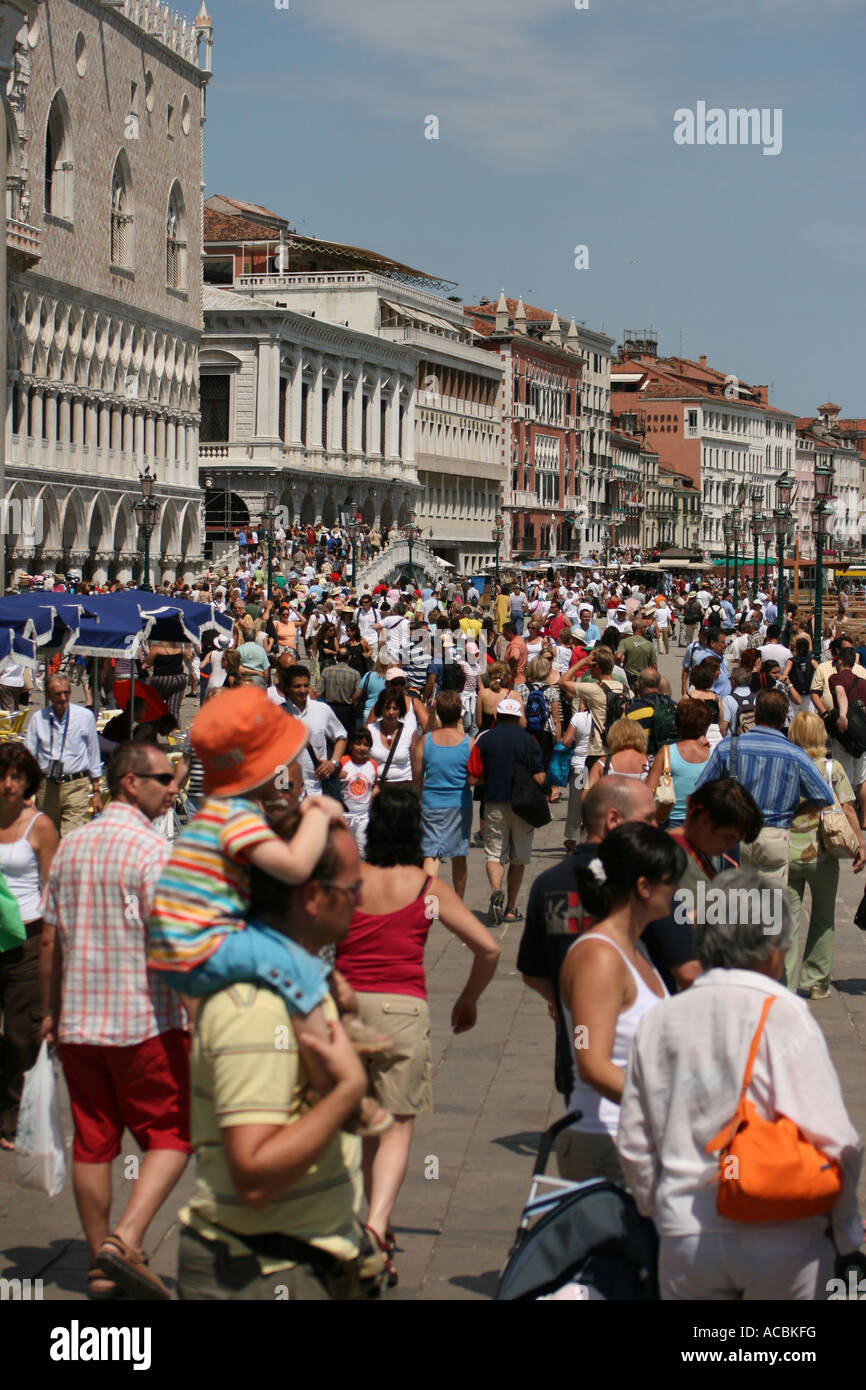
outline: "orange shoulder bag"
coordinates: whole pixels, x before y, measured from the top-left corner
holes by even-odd
[[[762,1033],[774,996],[767,997],[749,1052],[738,1104],[731,1121],[706,1145],[705,1153],[720,1151],[716,1211],[729,1220],[745,1223],[773,1222],[797,1220],[829,1212],[837,1200],[842,1184],[841,1166],[806,1140],[791,1119],[781,1116],[774,1121],[765,1121],[746,1097]]]

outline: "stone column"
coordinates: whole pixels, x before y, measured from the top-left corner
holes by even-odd
[[[166,422],[165,452],[166,458],[166,463],[169,468],[175,468],[177,460],[177,428],[176,423],[172,420]]]
[[[195,425],[188,425],[186,428],[186,459],[188,464],[197,468],[198,464],[197,451],[197,433]]]
[[[20,437],[26,437],[28,433],[28,412],[29,398],[27,388],[19,384],[16,388],[18,400],[18,413],[20,425],[19,433]]]
[[[122,446],[123,452],[131,458],[133,450],[133,416],[131,411],[126,409],[122,411]]]
[[[98,437],[100,441],[99,447],[103,449],[107,449],[111,447],[112,412],[109,406],[106,402],[101,402],[98,407],[99,427]]]
[[[329,418],[329,427],[330,439],[327,444],[332,453],[342,454],[342,427],[343,395],[344,363],[339,358],[335,364],[335,377],[332,394],[331,408]]]
[[[37,386],[33,391],[31,407],[31,433],[34,439],[40,440],[43,436],[43,389]],[[0,255],[0,261],[5,259]]]
[[[308,450],[322,450],[323,446],[322,431],[323,364],[321,355],[317,354],[314,360],[315,374],[311,388],[308,395],[308,407],[307,442]]]
[[[359,361],[356,365],[356,377],[353,390],[350,411],[350,455],[359,462],[366,452],[366,442],[363,437],[363,364]]]
[[[57,438],[67,443],[71,441],[70,419],[71,415],[71,404],[69,395],[64,394],[59,397],[57,408]]]
[[[92,449],[96,445],[97,431],[97,407],[93,402],[87,401],[85,408],[85,426],[84,441],[85,445]]]
[[[384,442],[381,438],[380,424],[381,420],[381,373],[377,372],[373,390],[368,407],[368,435],[367,448],[368,456],[382,456]],[[375,528],[378,529],[378,518]]]
[[[287,438],[285,442],[301,445],[301,417],[303,396],[302,392],[303,382],[303,354],[299,352],[293,363],[293,369],[288,390],[287,415]]]
[[[56,441],[57,437],[58,412],[57,405],[57,395],[51,390],[45,392],[44,405],[44,423],[45,435],[49,441]]]
[[[109,446],[113,452],[120,452],[122,448],[122,415],[120,409],[113,405],[110,409],[110,437]]]
[[[398,455],[397,441],[398,429],[397,421],[398,403],[399,399],[396,385],[387,393],[385,429],[386,437],[383,443],[383,455],[386,460],[393,461]]]
[[[72,402],[73,432],[77,446],[82,446],[84,442],[84,401],[79,397],[75,397]]]
[[[166,452],[166,420],[161,416],[156,419],[155,426],[155,436],[154,457],[159,464],[165,460]]]
[[[275,442],[279,439],[279,393],[280,353],[279,342],[263,341],[258,344],[256,419],[255,437],[259,440]]]
[[[142,411],[137,411],[134,416],[133,429],[133,442],[134,452],[139,465],[143,462],[144,444],[144,417]]]
[[[147,461],[152,461],[155,454],[155,445],[156,423],[152,414],[148,413],[145,418],[144,426],[145,432],[145,439],[144,450]]]
[[[403,461],[414,468],[415,462],[416,395],[415,382],[411,379],[406,379],[406,407],[404,417]]]

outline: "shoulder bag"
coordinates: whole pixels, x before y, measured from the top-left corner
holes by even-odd
[[[511,804],[513,812],[535,829],[540,828],[549,823],[552,817],[544,790],[535,780],[532,774],[532,746],[531,735],[527,734],[526,761],[515,762],[513,774]]]
[[[661,823],[667,820],[676,801],[677,797],[670,766],[670,745],[665,744],[661,752],[664,760],[662,773],[655,791],[655,799],[657,811],[657,820]]]
[[[821,811],[819,837],[821,846],[827,854],[836,859],[855,858],[859,848],[859,840],[838,799],[832,779],[832,759],[828,758],[825,764],[825,777],[833,791],[834,799],[834,806]]]
[[[397,728],[387,758],[379,778],[379,787],[384,786],[398,745],[404,729],[404,725],[403,721],[398,721]]]
[[[729,1220],[742,1223],[794,1221],[830,1212],[840,1193],[843,1181],[840,1166],[806,1139],[791,1120],[781,1115],[774,1121],[763,1120],[746,1096],[766,1019],[775,997],[767,997],[750,1048],[738,1104],[731,1120],[705,1147],[706,1154],[720,1151],[716,1207],[720,1215]]]

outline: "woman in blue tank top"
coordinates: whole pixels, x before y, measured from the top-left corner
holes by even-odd
[[[684,825],[688,798],[694,790],[710,755],[711,746],[706,734],[712,715],[708,702],[685,697],[677,704],[675,715],[680,738],[676,743],[663,746],[656,754],[647,779],[647,785],[654,795],[663,774],[669,768],[676,797],[667,819],[662,812],[659,818],[669,828]]]
[[[444,690],[436,697],[435,708],[439,726],[417,741],[413,757],[415,786],[421,797],[422,823],[422,848],[425,872],[437,875],[441,861],[451,860],[453,887],[460,897],[464,896],[468,871],[467,860],[471,833],[472,801],[467,782],[467,764],[474,742],[463,730],[460,692]]]

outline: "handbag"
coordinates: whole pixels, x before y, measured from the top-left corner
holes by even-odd
[[[544,790],[535,780],[531,771],[531,746],[527,743],[527,761],[516,763],[513,770],[511,805],[513,812],[534,828],[540,828],[550,823],[552,817]],[[527,740],[531,740],[531,735],[527,735]]]
[[[704,1147],[707,1155],[720,1150],[716,1207],[719,1214],[729,1220],[744,1223],[791,1221],[828,1213],[835,1203],[843,1186],[840,1165],[815,1147],[788,1117],[780,1116],[774,1121],[765,1121],[746,1097],[764,1025],[775,996],[767,997],[751,1044],[738,1103],[731,1121]]]
[[[570,748],[566,748],[561,742],[557,742],[551,753],[548,766],[547,779],[548,785],[564,788],[568,786],[572,760],[572,752]]]
[[[835,807],[822,809],[819,831],[820,843],[825,852],[835,859],[854,858],[859,850],[859,839],[841,807],[832,782],[832,759],[828,758],[826,762],[826,779],[833,790]]]
[[[657,818],[660,823],[667,820],[676,801],[677,797],[670,766],[670,745],[665,744],[663,748],[664,761],[662,773],[655,791],[655,800],[657,811]]]

